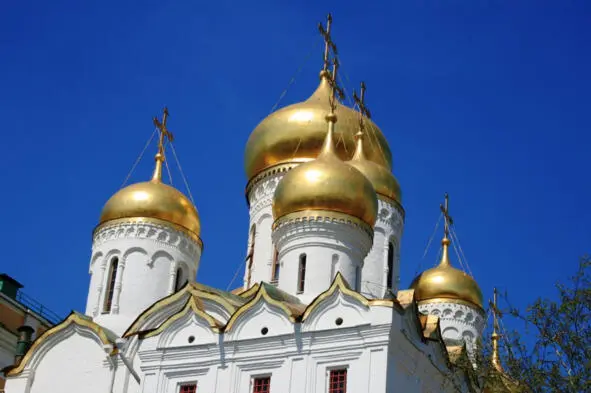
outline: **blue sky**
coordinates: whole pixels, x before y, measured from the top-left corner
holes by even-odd
[[[591,61],[590,3],[582,1],[481,1],[287,2],[101,1],[24,1],[6,3],[0,16],[0,82],[3,97],[0,112],[3,122],[1,215],[0,268],[22,282],[29,293],[63,316],[72,309],[83,310],[87,295],[91,234],[104,203],[120,186],[153,129],[151,120],[167,104],[171,114],[169,125],[176,138],[175,145],[201,215],[205,248],[198,279],[207,284],[225,289],[246,254],[248,215],[244,194],[243,148],[252,129],[267,115],[298,68],[304,65],[280,105],[303,100],[314,90],[321,65],[322,43],[315,25],[331,10],[334,16],[334,38],[339,48],[344,82],[349,93],[363,79],[368,86],[367,103],[391,145],[395,173],[403,188],[406,219],[401,261],[402,287],[408,286],[417,270],[435,264],[436,247],[422,260],[423,252],[437,219],[444,191],[451,194],[450,209],[472,272],[488,299],[495,285],[508,292],[518,306],[554,293],[553,284],[574,272],[579,256],[591,251],[591,184],[589,180]],[[148,180],[152,167],[153,146],[132,176],[132,181]],[[175,184],[182,188],[178,171],[172,173]]]

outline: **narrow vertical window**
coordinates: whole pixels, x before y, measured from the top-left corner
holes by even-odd
[[[184,278],[183,270],[182,268],[178,268],[176,272],[175,287],[175,291],[178,291],[186,284],[188,280]]]
[[[390,290],[392,289],[393,281],[393,274],[394,252],[394,248],[392,243],[389,243],[388,247],[387,264],[388,262],[387,275],[387,289]]]
[[[347,389],[346,390],[347,384],[347,369],[339,369],[337,370],[331,370],[329,376],[328,393],[346,393]]]
[[[297,290],[299,294],[304,292],[305,285],[306,265],[306,258],[307,260],[306,254],[301,254],[299,258],[299,265],[298,282],[298,286]]]
[[[191,383],[187,384],[182,384],[179,389],[179,393],[196,393],[197,391],[197,384],[195,383]]]
[[[265,393],[270,392],[270,377],[258,377],[253,380],[253,388],[252,392],[255,393]]]
[[[253,224],[250,231],[249,240],[249,247],[248,252],[246,257],[247,265],[247,272],[246,287],[249,288],[251,283],[252,267],[254,256],[255,244],[256,226],[257,225]]]
[[[108,278],[105,294],[104,302],[103,313],[108,313],[111,311],[112,301],[113,297],[117,271],[118,265],[118,257],[112,258],[109,270]]]
[[[278,251],[275,247],[274,252],[272,270],[271,284],[277,284],[279,278],[280,268],[280,264],[278,260]]]
[[[361,267],[356,267],[355,272],[356,273],[355,280],[355,290],[359,292],[360,292],[361,288]]]

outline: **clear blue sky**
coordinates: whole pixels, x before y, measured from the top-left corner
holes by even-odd
[[[83,310],[87,295],[91,234],[104,203],[119,187],[153,129],[151,118],[168,105],[178,153],[201,215],[205,248],[198,280],[224,289],[245,256],[248,225],[242,152],[251,130],[266,116],[301,64],[305,64],[281,105],[304,99],[315,89],[323,47],[315,25],[331,10],[334,16],[334,37],[340,50],[343,74],[349,92],[362,79],[368,85],[367,103],[390,144],[394,159],[394,172],[402,185],[407,216],[402,246],[402,287],[408,286],[418,268],[431,266],[436,260],[436,247],[422,260],[423,251],[439,214],[438,206],[445,191],[451,194],[451,210],[468,262],[487,299],[496,284],[521,305],[554,293],[553,284],[573,273],[579,256],[591,251],[590,115],[591,99],[591,4],[584,1],[448,1],[318,2],[137,1],[7,1],[0,16],[0,68],[2,139],[0,268],[23,283],[27,292],[64,316],[71,309]],[[133,175],[132,181],[148,180],[152,167],[153,146]],[[177,171],[172,179],[181,185]]]

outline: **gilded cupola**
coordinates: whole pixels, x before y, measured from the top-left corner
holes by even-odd
[[[331,100],[325,120],[328,124],[328,130],[318,157],[314,160],[298,166],[286,174],[277,187],[275,191],[273,203],[273,215],[275,220],[310,216],[328,212],[334,215],[344,215],[358,219],[372,228],[375,223],[377,212],[377,196],[371,183],[360,171],[342,161],[338,155],[334,144],[335,127],[338,117],[335,113],[335,100]],[[336,67],[332,74],[336,75]],[[335,84],[334,80],[330,84]],[[329,99],[331,94],[329,89]]]
[[[436,267],[426,270],[415,278],[410,286],[415,292],[415,298],[419,303],[438,302],[457,302],[475,306],[482,310],[483,308],[483,298],[481,290],[475,280],[465,272],[452,266],[449,257],[449,246],[451,242],[449,238],[449,217],[447,214],[447,195],[446,198],[446,205],[443,209],[445,218],[445,233],[442,243],[442,254],[440,262]]]
[[[397,180],[389,169],[376,163],[368,158],[366,152],[366,143],[367,127],[365,123],[370,117],[369,111],[366,107],[364,102],[365,90],[365,85],[362,81],[361,88],[360,99],[354,92],[354,98],[359,108],[359,130],[355,136],[357,142],[355,151],[352,158],[348,164],[359,170],[362,174],[366,176],[373,186],[378,196],[393,201],[401,205],[402,199],[400,186]]]
[[[330,75],[327,68],[329,47],[336,48],[330,38],[331,20],[329,16],[326,31],[321,30],[325,40],[324,68],[320,75],[320,84],[314,93],[306,100],[280,109],[272,113],[259,123],[249,137],[245,151],[245,170],[249,182],[258,175],[267,171],[284,167],[290,168],[298,164],[316,159],[321,151],[326,134],[326,117],[329,113],[329,102],[331,94]],[[335,146],[335,154],[343,160],[348,160],[355,148],[354,136],[358,130],[358,119],[356,111],[336,101],[334,111],[339,120],[339,126],[334,130]],[[390,149],[384,136],[378,127],[369,119],[364,119],[367,128],[372,133],[366,144],[366,153],[369,160],[390,169],[392,160]]]
[[[165,108],[162,124],[155,118],[154,122],[159,129],[160,133],[158,152],[155,157],[156,162],[154,172],[151,180],[130,185],[120,190],[111,197],[104,206],[101,213],[98,228],[107,225],[123,220],[154,221],[170,225],[186,233],[191,237],[200,242],[200,219],[196,207],[185,195],[175,188],[163,183],[162,178],[162,167],[165,159],[164,152],[164,137],[172,138],[172,134],[166,129],[166,120],[168,113]]]

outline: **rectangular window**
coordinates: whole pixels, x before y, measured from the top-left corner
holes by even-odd
[[[258,377],[253,380],[253,388],[252,392],[257,393],[270,392],[270,377]]]
[[[338,369],[334,370],[330,370],[329,379],[328,389],[328,393],[346,393],[347,389],[346,390],[347,384],[347,369]]]
[[[197,391],[197,384],[195,383],[191,383],[187,384],[183,384],[180,386],[179,393],[196,393]]]
[[[356,267],[355,271],[356,275],[355,280],[355,290],[359,292],[361,291],[361,269],[360,267]]]
[[[303,293],[304,291],[305,285],[306,263],[306,254],[301,254],[299,258],[299,268],[298,281],[298,285],[297,289],[298,293]]]

